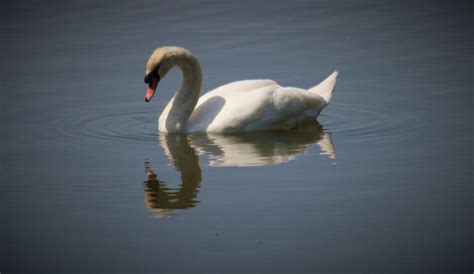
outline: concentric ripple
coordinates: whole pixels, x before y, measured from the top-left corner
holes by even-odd
[[[156,120],[158,115],[155,108],[150,108],[150,110],[143,110],[143,105],[135,104],[115,104],[117,105],[99,106],[90,106],[73,109],[69,109],[52,120],[52,127],[59,133],[70,137],[100,139],[109,141],[113,140],[122,141],[137,142],[156,143],[158,140],[156,128]]]
[[[333,102],[325,112],[324,110],[318,119],[325,129],[325,131],[331,132],[335,136],[342,137],[343,141],[352,142],[379,141],[389,141],[398,140],[412,136],[408,133],[421,129],[420,125],[417,125],[416,118],[413,116],[411,111],[401,111],[404,106],[394,106],[381,101],[375,104],[361,104]]]
[[[48,117],[49,130],[70,137],[99,139],[108,141],[115,140],[120,141],[156,143],[158,139],[156,128],[156,123],[158,115],[156,107],[144,109],[142,104],[117,104],[105,106],[87,106],[67,109],[60,113],[55,113],[55,117]],[[416,117],[413,117],[411,111],[400,111],[401,106],[391,106],[381,102],[374,104],[352,104],[335,101],[317,118],[324,127],[324,131],[338,137],[338,141],[350,142],[381,141],[391,141],[410,137],[407,133],[422,128],[416,122]]]

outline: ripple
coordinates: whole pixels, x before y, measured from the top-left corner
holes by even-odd
[[[137,103],[118,104],[103,106],[87,106],[67,109],[61,113],[55,113],[54,117],[41,118],[50,120],[48,133],[55,132],[68,137],[87,138],[110,141],[154,143],[158,142],[158,135],[156,129],[156,122],[158,115],[156,108],[143,109],[143,104]],[[398,140],[411,137],[411,132],[419,130],[423,127],[417,124],[412,112],[403,110],[403,106],[393,104],[389,105],[385,102],[378,102],[367,105],[361,105],[352,103],[334,102],[318,117],[326,132],[330,132],[333,136],[338,138],[338,142],[342,141],[346,142],[389,141]]]
[[[116,104],[118,105],[98,106],[92,106],[70,109],[66,112],[60,114],[56,119],[52,120],[52,126],[56,129],[58,133],[71,137],[99,139],[108,141],[112,140],[136,142],[155,143],[158,141],[156,126],[156,120],[157,116],[156,111],[148,110],[146,111],[138,109],[143,109],[143,105],[135,104]]]
[[[349,142],[382,141],[390,141],[408,138],[412,134],[407,134],[421,129],[412,113],[408,111],[403,111],[403,106],[392,105],[383,102],[379,102],[368,105],[364,105],[335,102],[330,105],[321,115],[318,119],[324,126],[325,130]]]

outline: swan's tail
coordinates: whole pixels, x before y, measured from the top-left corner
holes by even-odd
[[[332,97],[332,95],[336,82],[337,77],[338,75],[338,71],[334,71],[332,74],[327,77],[327,78],[317,85],[309,89],[310,92],[313,92],[322,97],[326,102],[327,103],[329,103]]]

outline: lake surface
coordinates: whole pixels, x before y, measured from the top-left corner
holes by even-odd
[[[203,1],[148,1],[121,3],[114,1],[52,1],[30,3],[22,0],[2,4],[1,121],[1,256],[0,273],[410,273],[471,273],[473,253],[472,223],[473,175],[472,143],[473,39],[472,2],[440,3],[429,1],[402,2],[380,1]],[[316,124],[298,131],[224,135],[210,134],[175,135],[157,134],[156,119],[181,82],[181,73],[175,69],[160,83],[159,92],[150,104],[143,102],[146,86],[143,82],[146,60],[155,47],[178,44],[191,50],[199,60],[204,74],[203,92],[238,79],[272,79],[285,86],[312,87],[336,69],[340,71],[332,103],[321,113]]]

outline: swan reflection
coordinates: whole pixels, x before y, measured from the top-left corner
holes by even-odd
[[[294,160],[297,156],[305,154],[308,148],[315,144],[319,146],[322,154],[328,155],[329,158],[335,159],[335,150],[330,138],[330,134],[323,131],[321,125],[317,124],[313,124],[290,131],[286,130],[279,131],[251,132],[243,133],[222,135],[224,134],[203,133],[190,136],[189,141],[199,154],[209,156],[209,166],[237,166],[241,167],[256,166],[263,166],[279,164]]]
[[[198,203],[197,199],[197,195],[201,180],[201,171],[198,158],[193,148],[190,146],[186,135],[170,134],[160,135],[160,144],[165,148],[165,152],[170,159],[175,168],[181,173],[181,185],[177,188],[169,188],[167,183],[159,179],[159,175],[153,171],[149,162],[145,162],[145,171],[147,175],[147,180],[144,187],[145,204],[149,210],[159,217],[165,217],[180,209],[192,208]]]
[[[159,217],[168,216],[177,210],[195,207],[198,203],[197,196],[202,179],[198,156],[207,156],[209,166],[236,166],[241,167],[275,165],[287,162],[307,153],[308,149],[314,145],[318,146],[322,154],[333,160],[336,156],[334,146],[331,140],[330,133],[324,131],[321,125],[317,122],[291,131],[254,132],[234,134],[223,134],[201,133],[186,135],[181,134],[159,133],[159,142],[165,153],[181,176],[181,185],[177,188],[170,188],[166,182],[161,181],[149,162],[145,162],[145,170],[147,177],[144,188],[145,192],[145,203],[148,209]]]

